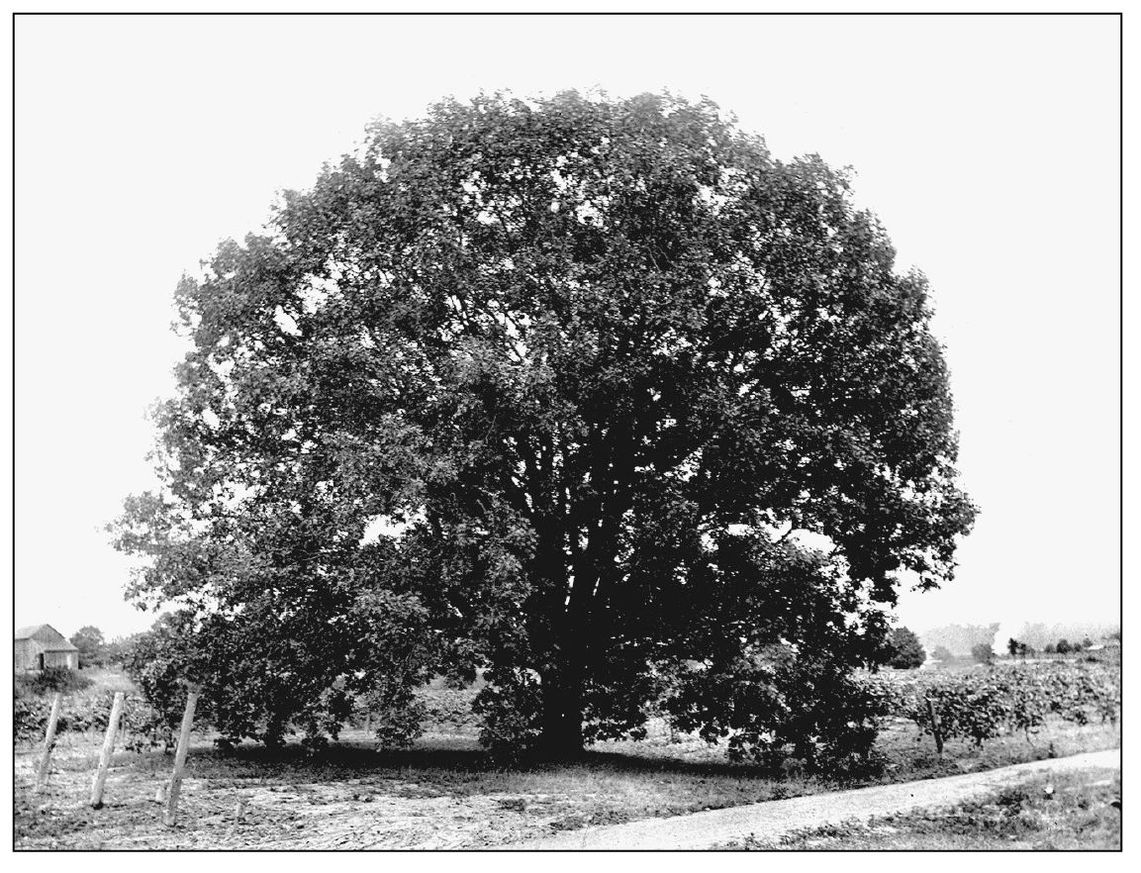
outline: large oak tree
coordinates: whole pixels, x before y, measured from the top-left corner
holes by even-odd
[[[850,669],[878,652],[901,577],[926,588],[951,578],[955,539],[968,531],[975,510],[956,484],[956,445],[946,364],[932,335],[925,278],[895,271],[893,248],[874,217],[853,207],[846,177],[813,156],[783,163],[711,105],[652,95],[617,102],[570,93],[532,102],[498,95],[436,105],[422,121],[374,124],[358,152],[325,169],[310,192],[287,192],[266,232],[220,246],[203,280],[184,280],[176,296],[192,348],[179,370],[179,394],[159,408],[161,492],[131,498],[116,530],[119,547],[150,558],[129,591],[138,601],[178,603],[190,669],[209,674],[214,717],[227,733],[277,739],[290,721],[315,736],[335,728],[360,698],[388,711],[381,738],[408,738],[419,716],[412,688],[435,673],[488,679],[478,702],[487,742],[571,752],[591,738],[638,733],[649,711],[662,706],[677,725],[758,749],[812,734],[840,716]]]

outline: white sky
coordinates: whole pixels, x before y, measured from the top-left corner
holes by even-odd
[[[935,330],[946,344],[957,408],[963,481],[983,512],[961,549],[958,579],[941,592],[903,595],[900,617],[916,630],[951,622],[1116,620],[1118,609],[1118,21],[1113,18],[19,18],[17,20],[16,123],[15,622],[50,622],[66,634],[90,622],[112,635],[143,629],[152,620],[121,601],[127,568],[102,531],[126,495],[153,483],[145,456],[154,435],[143,415],[149,403],[172,390],[170,371],[181,352],[170,330],[174,284],[226,236],[240,236],[263,222],[278,189],[308,187],[323,161],[348,151],[372,116],[417,117],[436,98],[504,87],[525,95],[600,86],[617,96],[666,87],[689,96],[708,95],[764,136],[778,158],[816,150],[832,165],[854,165],[858,199],[879,213],[898,249],[900,267],[919,266],[934,284]]]

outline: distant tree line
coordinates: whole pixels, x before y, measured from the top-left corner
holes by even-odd
[[[1080,642],[1070,642],[1064,638],[1060,639],[1056,644],[1049,644],[1044,648],[1044,652],[1048,654],[1067,654],[1076,653],[1087,650],[1093,645],[1092,641],[1087,637]]]
[[[982,661],[993,657],[996,652],[1006,651],[1010,657],[1026,658],[1046,654],[1069,654],[1088,650],[1098,641],[1119,643],[1121,638],[1120,629],[1105,625],[1071,623],[1048,626],[1042,623],[1028,623],[1004,642],[998,635],[1000,624],[993,623],[989,625],[949,625],[925,631],[922,636],[923,643],[934,659],[944,661],[966,658]],[[989,654],[984,655],[984,649],[990,649]]]
[[[1078,653],[1088,650],[1095,644],[1087,635],[1079,642],[1071,642],[1064,638],[1059,639],[1056,643],[1049,643],[1043,649],[1044,654],[1064,654]],[[1007,648],[1011,657],[1024,657],[1038,655],[1037,650],[1022,641],[1010,638],[1007,643]]]
[[[119,636],[109,641],[105,639],[103,632],[96,626],[88,625],[82,627],[69,638],[71,643],[79,650],[79,658],[80,668],[99,667],[123,665],[128,658],[138,634],[125,637]]]

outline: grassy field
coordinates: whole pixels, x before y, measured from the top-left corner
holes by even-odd
[[[774,842],[760,842],[749,839],[720,848],[740,850],[987,850],[1119,850],[1121,846],[1121,775],[1092,771],[1084,773],[1062,774],[1053,778],[1039,777],[979,800],[940,809],[874,818],[867,822],[848,822],[840,825],[798,832]]]
[[[179,825],[164,829],[154,793],[170,770],[171,756],[160,751],[118,753],[108,780],[104,808],[96,812],[84,805],[102,737],[94,734],[66,734],[53,754],[53,772],[48,789],[38,796],[30,792],[36,748],[29,744],[16,748],[15,841],[16,848],[346,848],[480,848],[540,837],[562,830],[691,812],[834,790],[841,784],[805,777],[791,770],[778,779],[747,765],[726,763],[723,750],[693,737],[672,735],[663,724],[653,723],[647,741],[599,743],[581,762],[503,770],[490,765],[476,744],[474,725],[456,714],[462,709],[462,692],[437,691],[433,698],[438,704],[436,726],[408,751],[377,753],[362,730],[349,730],[326,753],[310,758],[296,745],[275,753],[247,744],[225,754],[213,748],[210,735],[198,736],[189,758]],[[876,780],[842,787],[950,775],[1121,745],[1118,727],[1051,722],[1030,742],[1021,736],[1002,737],[979,748],[964,742],[950,742],[942,758],[910,722],[894,722],[880,735],[879,748],[888,761],[884,774]]]

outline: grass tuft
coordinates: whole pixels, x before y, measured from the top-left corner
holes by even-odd
[[[873,818],[866,822],[851,822],[796,832],[775,841],[759,842],[754,837],[718,848],[742,850],[1029,850],[1117,850],[1121,849],[1120,774],[1092,769],[1085,772],[1040,776],[980,799],[948,807]]]

